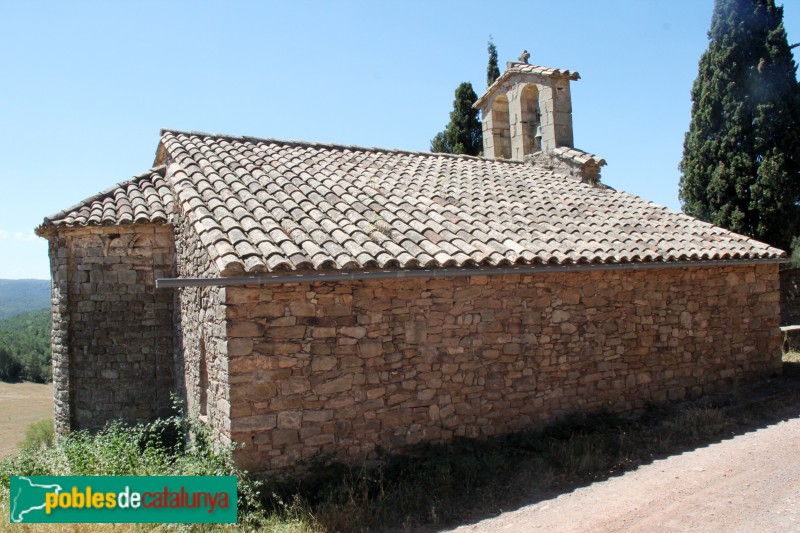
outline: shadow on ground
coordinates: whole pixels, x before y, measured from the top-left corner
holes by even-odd
[[[470,524],[546,500],[636,469],[654,461],[705,447],[800,416],[800,362],[784,362],[782,376],[772,378],[759,383],[739,388],[731,392],[654,410],[630,420],[635,425],[641,424],[639,437],[655,439],[652,443],[637,443],[609,464],[610,468],[604,470],[560,471],[548,486],[537,484],[522,471],[505,485],[507,491],[504,497],[488,502],[480,512],[469,513],[446,524],[421,524],[414,530],[433,531]],[[710,424],[702,431],[704,423]]]
[[[800,416],[800,362],[786,362],[783,375],[726,393],[680,404],[650,408],[632,417],[621,417],[608,413],[571,416],[541,430],[494,437],[486,440],[459,439],[443,444],[424,444],[404,455],[383,455],[380,468],[355,470],[320,459],[318,463],[306,466],[315,477],[288,477],[282,482],[269,482],[262,493],[273,495],[268,505],[284,516],[306,518],[325,531],[433,531],[472,523],[548,499],[623,473],[660,459],[706,446],[786,420]]]

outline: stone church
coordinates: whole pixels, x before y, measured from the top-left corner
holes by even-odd
[[[220,442],[244,442],[236,461],[253,470],[275,470],[322,453],[353,462],[372,456],[377,447],[399,451],[417,443],[461,436],[480,437],[539,426],[573,412],[609,409],[621,413],[717,391],[780,372],[778,264],[786,261],[784,252],[602,184],[603,159],[574,148],[570,86],[579,73],[533,65],[515,61],[476,103],[483,117],[484,157],[474,157],[162,130],[153,168],[45,219],[36,232],[48,240],[52,273],[53,365],[57,430],[97,429],[113,418],[134,422],[169,413],[173,391],[209,426]]]

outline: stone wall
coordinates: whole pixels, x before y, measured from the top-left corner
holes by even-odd
[[[70,400],[69,355],[69,287],[69,268],[67,238],[61,234],[50,235],[48,243],[51,274],[51,337],[52,371],[54,402],[54,419],[56,431],[60,433],[68,432],[71,426],[72,414],[72,408]]]
[[[621,413],[641,409],[648,404],[686,399],[780,372],[779,285],[777,265],[708,268],[600,271],[444,279],[425,279],[229,288],[226,292],[232,438],[248,445],[236,455],[242,465],[256,470],[280,468],[322,452],[350,462],[370,457],[378,446],[395,451],[422,441],[441,441],[460,435],[479,437],[541,425],[572,412],[607,408]]]
[[[509,159],[511,156],[511,142],[509,108],[508,99],[505,94],[499,94],[493,101],[490,108],[484,108],[482,111],[482,125],[483,147],[484,156],[489,158],[498,159]]]
[[[73,429],[99,429],[109,420],[119,419],[131,422],[151,419],[169,412],[170,402],[169,395],[174,385],[172,369],[172,319],[173,315],[172,294],[155,291],[155,278],[174,276],[175,257],[171,227],[151,224],[64,229],[50,236],[53,306],[53,366],[56,426],[60,433]]]
[[[223,443],[230,443],[230,418],[225,311],[225,289],[214,287],[186,287],[174,291],[176,300],[175,335],[175,369],[178,395],[185,403],[190,413],[198,415],[212,427],[218,440]],[[217,278],[219,274],[205,248],[200,242],[193,227],[185,221],[175,227],[175,238],[179,277],[188,278],[202,277]],[[163,289],[166,294],[172,293],[172,289]]]
[[[800,268],[793,268],[791,269],[781,269],[780,274],[781,308],[781,325],[800,325]]]

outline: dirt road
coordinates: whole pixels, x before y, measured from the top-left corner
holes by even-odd
[[[457,532],[519,532],[536,531],[583,532],[724,531],[739,532],[800,531],[800,419],[792,419],[712,445],[655,462],[619,477],[609,479],[548,500],[471,525],[459,527]]]

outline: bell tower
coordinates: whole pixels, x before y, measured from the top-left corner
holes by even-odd
[[[516,62],[508,62],[506,71],[493,83],[474,105],[482,113],[484,157],[523,160],[524,156],[541,151],[549,152],[558,147],[573,147],[572,116],[570,82],[581,78],[577,72],[550,68],[528,64],[529,54],[525,50]]]

